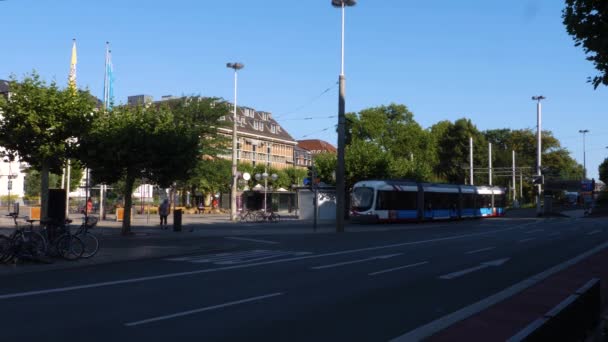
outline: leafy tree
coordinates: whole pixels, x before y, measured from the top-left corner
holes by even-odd
[[[464,167],[469,165],[469,138],[473,136],[474,146],[474,167],[479,167],[482,165],[487,165],[487,142],[485,138],[472,122],[470,119],[463,118],[455,121],[452,125],[442,124],[443,128],[434,130],[440,135],[436,137],[438,156],[439,161],[435,168],[435,172],[437,176],[451,183],[463,183],[467,178],[468,172]],[[475,184],[487,183],[487,175],[482,175],[475,173]]]
[[[290,188],[292,184],[298,186],[303,184],[303,179],[307,177],[307,170],[302,168],[290,167],[283,170],[281,171],[284,173],[287,180],[287,184]]]
[[[186,181],[197,164],[204,141],[200,127],[172,113],[168,106],[135,107],[125,106],[115,108],[109,112],[103,112],[95,122],[90,133],[81,139],[80,150],[80,157],[86,166],[91,168],[94,179],[107,183],[113,183],[124,179],[124,187],[121,191],[124,197],[125,209],[122,230],[123,235],[130,235],[130,224],[132,196],[136,180],[144,178],[162,187],[169,187],[174,181]]]
[[[600,164],[599,169],[599,179],[603,182],[607,184],[608,184],[608,158],[607,158]]]
[[[17,158],[29,164],[31,168],[40,172],[41,177],[40,186],[42,211],[41,216],[47,218],[49,178],[49,172],[59,174],[66,160],[78,146],[79,139],[88,132],[95,116],[96,100],[86,91],[77,91],[73,89],[60,89],[54,81],[47,85],[35,71],[19,81],[12,75],[9,85],[11,96],[7,99],[0,97],[0,111],[3,117],[0,127],[0,141],[11,159]]]
[[[214,194],[218,192],[226,192],[230,190],[232,177],[231,170],[231,161],[229,160],[219,158],[211,159],[204,158],[199,160],[189,180],[189,183],[192,187],[192,193],[199,191],[206,194]]]
[[[317,174],[321,181],[327,184],[334,185],[335,181],[334,173],[336,169],[337,163],[337,155],[334,153],[324,152],[313,156],[314,161],[315,165],[315,170]]]
[[[568,33],[572,36],[575,42],[575,46],[583,46],[584,51],[588,56],[585,58],[593,63],[599,74],[587,80],[596,88],[601,84],[608,85],[608,6],[605,1],[597,0],[566,0],[566,8],[563,10],[562,17]]]
[[[41,181],[41,177],[40,172],[32,169],[31,169],[26,172],[24,183],[25,191],[25,195],[29,197],[40,197]],[[80,182],[83,176],[83,169],[76,160],[71,164],[70,181],[70,189],[76,189],[80,186]],[[49,175],[49,188],[59,188],[61,185],[62,175],[51,173]]]
[[[357,114],[349,114],[347,119],[348,141],[347,148],[351,154],[346,164],[351,183],[368,178],[407,178],[421,180],[428,180],[433,179],[432,168],[437,162],[435,144],[432,134],[424,129],[414,120],[413,115],[405,105],[391,104],[387,106],[382,106],[365,109]],[[364,165],[366,161],[354,153],[361,153],[365,157],[369,156],[375,165]]]

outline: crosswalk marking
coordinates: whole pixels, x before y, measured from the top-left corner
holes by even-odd
[[[237,252],[189,256],[185,257],[171,258],[163,259],[169,261],[196,263],[211,263],[217,265],[232,265],[241,264],[282,257],[295,257],[313,254],[309,252],[283,251],[279,250],[252,250],[248,251],[241,251]]]

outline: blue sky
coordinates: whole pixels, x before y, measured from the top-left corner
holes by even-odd
[[[336,135],[333,127],[337,121],[337,77],[339,72],[340,12],[330,6],[330,0],[284,1],[117,0],[93,1],[57,0],[10,0],[0,3],[0,20],[3,24],[2,51],[0,55],[0,79],[13,73],[19,76],[35,68],[45,79],[67,83],[72,38],[76,38],[78,46],[78,84],[102,98],[105,41],[111,41],[116,80],[115,93],[117,102],[125,102],[128,95],[149,94],[158,99],[163,95],[201,94],[233,100],[233,76],[225,62],[238,61],[246,65],[239,75],[239,104],[271,112],[294,138],[320,138],[335,143]],[[499,128],[534,128],[536,124],[535,105],[530,96],[542,94],[548,98],[543,104],[543,129],[550,129],[580,163],[583,159],[582,137],[578,130],[587,128],[587,167],[589,176],[597,178],[597,167],[608,154],[608,127],[604,119],[608,89],[594,89],[585,79],[596,73],[580,48],[574,47],[561,22],[562,0],[485,1],[477,0],[360,0],[357,6],[346,11],[346,46],[347,112],[395,102],[407,105],[425,128],[439,121],[469,117],[481,130]]]

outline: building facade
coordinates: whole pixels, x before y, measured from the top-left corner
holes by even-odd
[[[271,113],[261,111],[257,111],[248,107],[238,107],[237,112],[237,160],[240,162],[249,163],[254,166],[267,164],[269,166],[278,169],[282,169],[295,166],[294,161],[294,149],[297,143],[286,130],[281,127],[276,120],[273,119]],[[218,129],[219,133],[231,139],[233,130],[233,113],[220,119],[229,122],[226,126]],[[220,156],[227,159],[232,159],[232,143],[229,147],[229,153]]]

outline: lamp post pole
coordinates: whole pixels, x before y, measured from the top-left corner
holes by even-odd
[[[344,232],[345,200],[345,133],[345,87],[344,64],[344,50],[345,16],[345,7],[355,6],[357,0],[332,0],[331,5],[341,9],[341,63],[339,79],[338,136],[336,185],[336,232]]]
[[[542,96],[533,96],[532,100],[537,102],[537,153],[536,170],[537,176],[542,176],[541,169],[541,156],[542,146],[541,135],[542,129],[541,125],[542,121],[542,110],[541,101],[545,99],[545,97],[541,95]],[[542,216],[541,209],[541,184],[537,184],[537,201],[536,205],[537,211],[537,216]]]
[[[237,200],[236,202],[238,182],[237,184],[238,177],[237,174],[237,92],[238,70],[242,69],[245,66],[241,63],[238,63],[227,63],[226,66],[234,70],[234,106],[233,117],[232,152],[232,176],[231,199],[231,220],[236,222],[237,216]]]
[[[585,137],[588,132],[589,134],[589,130],[587,129],[583,129],[585,130],[579,130],[579,134],[580,132],[583,136],[583,164],[584,170],[583,179],[585,179],[587,178],[586,159],[586,154]]]

